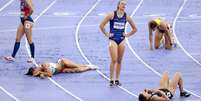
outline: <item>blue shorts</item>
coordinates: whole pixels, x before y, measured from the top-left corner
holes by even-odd
[[[32,16],[28,16],[26,20],[24,17],[19,18],[21,19],[21,22],[24,26],[24,22],[27,21],[34,22],[32,18],[30,17]]]
[[[108,39],[115,41],[117,44],[118,45],[126,38],[123,36],[116,37],[114,36],[112,37],[111,37]]]

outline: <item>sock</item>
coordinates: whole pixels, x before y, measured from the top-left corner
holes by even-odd
[[[13,50],[12,57],[15,57],[16,54],[19,49],[20,45],[20,42],[15,42],[14,49]]]
[[[31,57],[34,58],[35,50],[35,48],[34,43],[30,43],[32,44],[28,44],[30,45]]]

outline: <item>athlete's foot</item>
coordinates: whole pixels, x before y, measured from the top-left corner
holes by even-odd
[[[115,80],[115,85],[119,86],[123,85],[118,81],[120,80]]]
[[[110,85],[109,83],[110,87],[115,86],[114,81],[112,80],[110,80]]]
[[[34,59],[35,58],[30,58],[26,61],[29,63],[33,63]]]
[[[189,97],[191,94],[185,91],[184,91],[180,93],[180,96],[183,97]]]
[[[4,59],[10,62],[14,62],[15,60],[15,58],[11,56],[6,56],[8,57],[4,57]]]

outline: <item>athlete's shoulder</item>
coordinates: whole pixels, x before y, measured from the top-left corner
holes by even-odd
[[[111,19],[113,19],[114,15],[114,12],[110,12],[106,14],[106,18]]]
[[[127,21],[132,20],[132,17],[128,15],[127,14],[126,19]]]

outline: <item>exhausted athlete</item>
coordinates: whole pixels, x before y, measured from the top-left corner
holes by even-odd
[[[152,19],[154,20],[149,21],[148,25],[149,31],[149,37],[150,45],[150,49],[153,49],[152,44],[153,44],[152,40],[153,34],[152,36],[152,31],[156,32],[155,33],[154,38],[154,48],[157,49],[160,47],[161,43],[163,43],[166,49],[171,49],[174,43],[175,43],[174,41],[174,37],[172,31],[172,29],[169,23],[166,21],[160,18],[155,18],[157,19]]]
[[[176,72],[174,75],[172,80],[169,80],[168,73],[169,72],[164,72],[162,76],[160,81],[160,85],[159,89],[144,89],[144,91],[143,92],[139,94],[139,101],[168,101],[172,98],[176,91],[177,86],[179,86],[180,94],[181,97],[189,97],[190,95],[189,93],[183,90],[183,81],[182,76],[180,72]]]
[[[47,77],[52,77],[52,75],[59,73],[75,73],[82,72],[90,70],[95,70],[98,68],[94,65],[90,65],[80,64],[75,63],[72,61],[68,59],[62,58],[60,59],[58,59],[57,63],[45,63],[41,64],[37,67],[33,67],[29,68],[28,73],[27,71],[26,75],[30,75],[32,76],[44,78]]]

